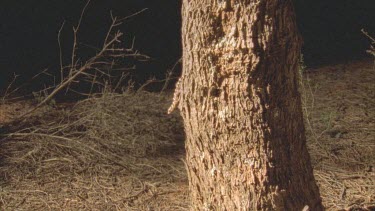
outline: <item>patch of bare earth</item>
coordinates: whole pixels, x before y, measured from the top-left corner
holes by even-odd
[[[0,126],[4,125],[10,122],[15,116],[20,115],[24,112],[30,109],[31,105],[27,102],[23,101],[13,102],[9,102],[3,101],[5,102],[0,102]]]
[[[188,187],[184,164],[183,128],[181,119],[176,112],[171,115],[165,114],[171,102],[171,95],[142,92],[136,93],[127,92],[123,94],[103,93],[99,96],[82,101],[73,106],[45,107],[22,121],[2,131],[13,135],[3,137],[0,143],[0,210],[189,210]],[[312,70],[305,74],[304,89],[304,106],[306,113],[306,130],[316,178],[320,187],[324,204],[328,210],[354,209],[375,206],[374,140],[375,134],[374,86],[375,74],[372,61],[363,61],[344,65],[335,65]],[[15,105],[2,106],[0,126],[10,121],[9,116],[18,113]]]

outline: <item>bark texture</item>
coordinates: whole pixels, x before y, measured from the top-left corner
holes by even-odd
[[[300,96],[298,89],[299,78],[298,69],[301,41],[296,27],[293,7],[290,0],[183,0],[182,16],[183,72],[176,88],[175,99],[183,117],[186,134],[186,160],[192,204],[192,210],[301,210],[307,205],[314,211],[323,210],[318,188],[315,182],[306,143]]]

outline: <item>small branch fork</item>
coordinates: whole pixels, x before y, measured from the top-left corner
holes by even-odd
[[[375,38],[374,38],[367,32],[363,29],[360,31],[371,41],[371,45],[369,50],[365,51],[375,57]]]

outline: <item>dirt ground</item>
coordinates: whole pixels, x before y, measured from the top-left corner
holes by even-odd
[[[5,101],[0,103],[0,132],[2,136],[0,143],[0,210],[189,210],[188,187],[184,163],[184,134],[181,119],[177,112],[167,116],[166,111],[171,102],[171,94],[138,92],[121,94],[107,93],[79,102],[75,105],[50,105],[16,123],[11,119],[33,107],[33,102],[27,101],[9,102]],[[305,70],[302,88],[308,144],[314,168],[315,177],[319,185],[324,205],[329,210],[375,210],[375,67],[373,61],[365,60]]]

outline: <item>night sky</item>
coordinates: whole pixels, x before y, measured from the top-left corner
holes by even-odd
[[[72,26],[76,25],[83,7],[87,1],[75,0],[1,0],[0,7],[0,50],[0,88],[8,83],[13,73],[19,74],[26,78],[34,75],[45,68],[57,69],[59,62],[59,54],[57,36],[61,24],[65,21],[65,27],[62,33],[62,43],[66,61],[68,58],[72,40]],[[180,57],[181,48],[180,43],[180,29],[181,25],[180,8],[181,1],[174,0],[93,0],[86,12],[79,37],[82,43],[94,46],[100,46],[111,21],[109,12],[111,9],[116,16],[126,16],[145,8],[149,8],[145,12],[125,22],[121,29],[125,34],[125,43],[130,44],[133,37],[135,37],[135,47],[143,53],[152,57],[151,62],[138,62],[135,77],[139,82],[153,75],[163,77],[167,69],[171,67]],[[375,0],[301,0],[295,1],[298,24],[304,40],[303,52],[307,66],[312,66],[345,61],[362,58],[370,43],[359,31],[364,28],[375,36]]]

